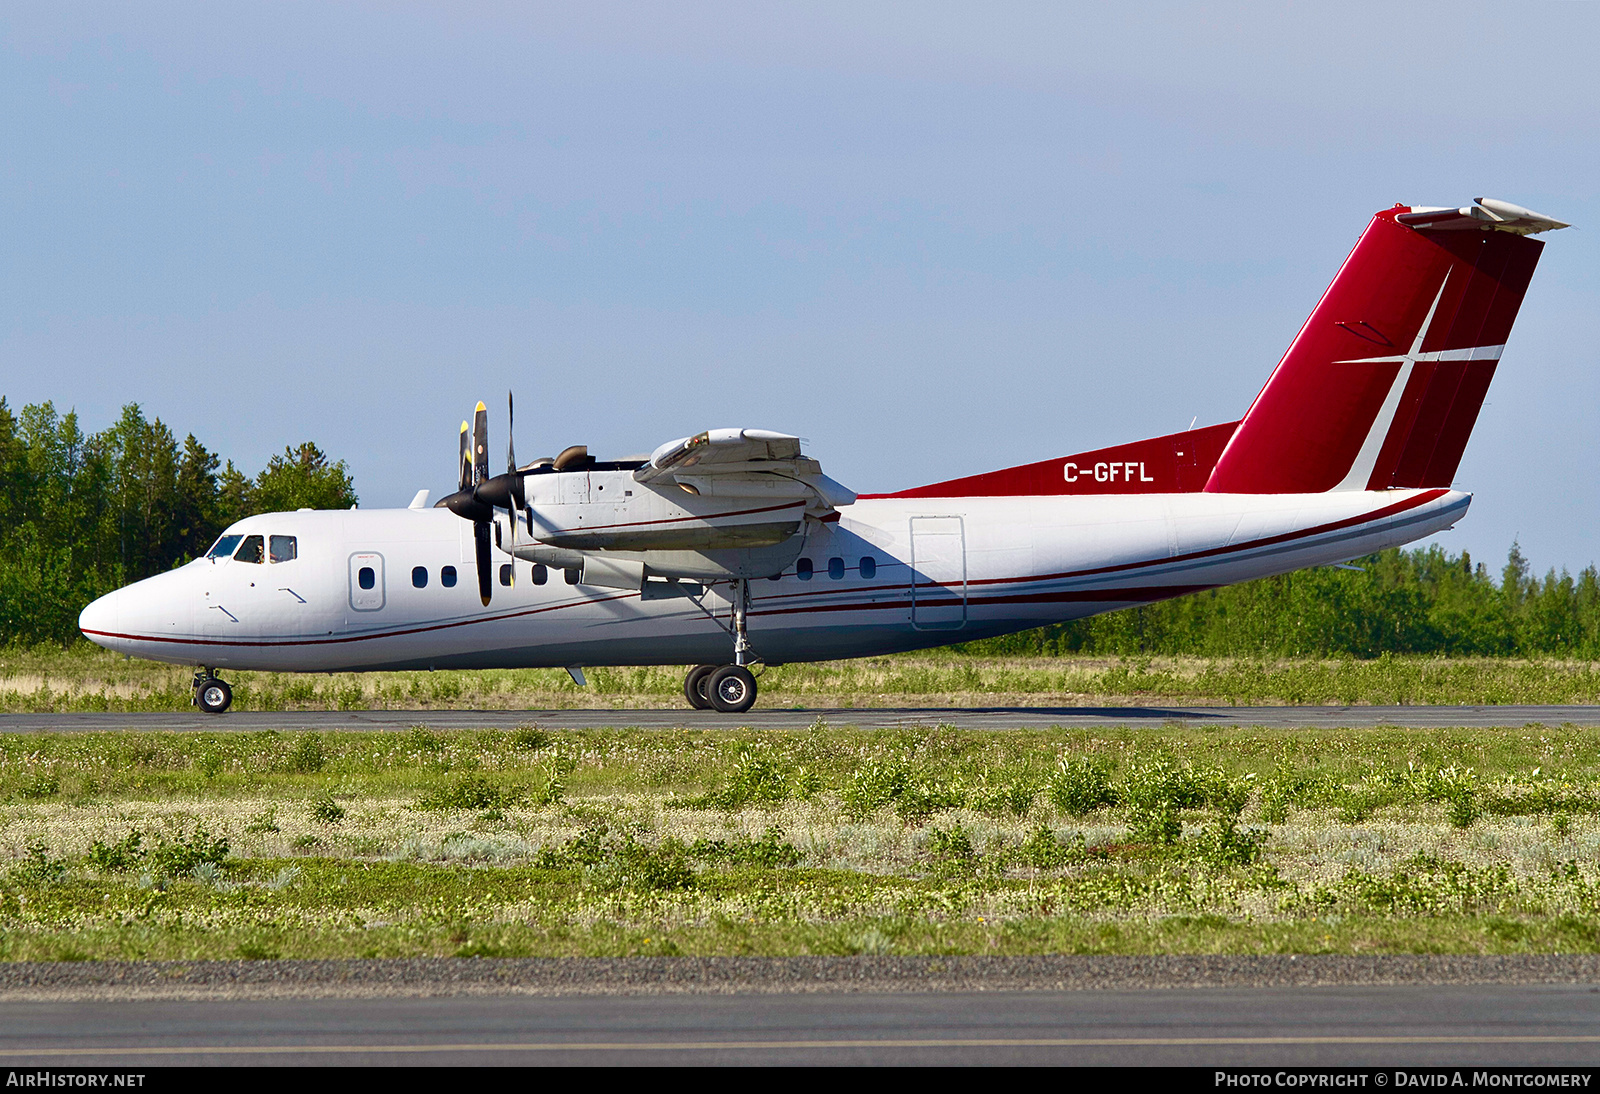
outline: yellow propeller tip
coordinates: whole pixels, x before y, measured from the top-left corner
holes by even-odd
[[[460,428],[460,432],[464,433],[468,432],[470,428],[467,422],[463,421]]]
[[[482,401],[478,401],[476,408],[476,412],[486,412],[486,406]]]

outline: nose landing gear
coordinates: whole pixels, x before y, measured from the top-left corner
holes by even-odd
[[[756,678],[747,667],[753,658],[746,630],[746,618],[750,601],[748,580],[740,579],[733,582],[732,628],[728,628],[734,641],[734,663],[727,665],[700,665],[690,670],[685,679],[684,692],[689,704],[697,710],[715,710],[721,713],[743,713],[754,704],[757,693]]]
[[[231,687],[225,682],[214,675],[214,670],[208,667],[203,667],[195,675],[193,681],[194,704],[204,712],[211,714],[221,714],[228,709],[232,701]]]

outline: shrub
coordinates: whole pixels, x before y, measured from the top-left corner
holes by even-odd
[[[948,829],[931,829],[928,834],[927,851],[936,866],[950,872],[969,873],[977,866],[978,854],[973,846],[969,832],[959,822]]]
[[[679,841],[669,837],[653,848],[638,842],[630,836],[614,847],[591,872],[591,878],[601,889],[625,889],[667,891],[689,889],[695,884],[695,874],[686,861],[686,847]]]
[[[1470,827],[1482,812],[1478,794],[1476,771],[1470,768],[1458,769],[1453,765],[1448,768],[1435,769],[1426,776],[1424,795],[1426,800],[1441,801],[1446,804],[1449,821],[1453,827],[1464,829]]]
[[[532,724],[518,726],[511,734],[511,743],[514,748],[526,751],[535,751],[545,747],[550,742],[550,735]]]
[[[967,795],[969,804],[973,809],[991,815],[1009,814],[1020,817],[1026,815],[1031,808],[1039,789],[1036,783],[1024,774],[1007,782],[992,786],[985,780],[984,784],[975,788]]]
[[[524,796],[522,789],[497,787],[480,774],[468,774],[445,786],[441,787],[419,799],[415,808],[424,811],[482,810],[515,806]]]
[[[212,863],[220,867],[225,861],[230,851],[229,841],[225,838],[213,838],[204,826],[198,825],[188,834],[180,832],[174,839],[163,839],[150,854],[149,863],[160,877],[182,877],[191,875],[195,868],[204,863]]]
[[[17,796],[25,800],[39,800],[57,795],[60,790],[60,781],[58,773],[53,770],[44,770],[36,773],[24,780],[17,790]]]
[[[311,821],[327,825],[338,824],[346,815],[346,810],[326,794],[311,805],[309,812]]]
[[[1281,780],[1273,779],[1263,784],[1261,792],[1260,807],[1261,818],[1265,823],[1279,825],[1286,823],[1289,815],[1290,799],[1289,789]]]
[[[314,774],[322,771],[326,763],[326,757],[320,737],[314,733],[301,735],[286,761],[287,771],[298,774]]]
[[[1115,804],[1116,794],[1110,782],[1109,769],[1104,763],[1086,758],[1077,758],[1063,754],[1047,784],[1046,793],[1052,804],[1060,811],[1068,816],[1081,817],[1100,807]]]
[[[434,733],[425,725],[412,725],[407,733],[406,744],[408,748],[420,753],[437,753],[444,750],[445,743],[442,737]]]
[[[842,792],[846,815],[857,820],[864,818],[885,805],[891,805],[902,820],[908,823],[917,823],[936,812],[959,807],[965,803],[966,795],[960,788],[950,783],[919,781],[905,764],[876,762],[867,764],[858,770]]]
[[[36,840],[29,843],[26,854],[21,863],[12,869],[11,874],[16,880],[37,884],[49,884],[63,881],[67,874],[67,865],[64,860],[51,858],[46,843]]]
[[[587,828],[560,847],[543,849],[535,858],[535,866],[547,869],[584,869],[594,887],[604,890],[677,890],[691,888],[695,882],[694,873],[687,860],[692,849],[670,836],[655,848],[639,842],[631,832],[619,837],[607,823],[597,823]]]
[[[93,842],[86,856],[86,864],[92,868],[104,872],[126,872],[145,859],[147,852],[142,846],[142,834],[131,830],[121,841],[110,845],[98,840]]]
[[[1046,826],[1041,825],[1035,829],[1026,841],[1019,846],[1015,855],[1023,864],[1038,869],[1059,869],[1080,857],[1083,852],[1083,838],[1077,835],[1075,844],[1064,843]]]
[[[966,797],[961,789],[953,784],[938,782],[921,783],[914,782],[893,799],[894,808],[898,816],[907,823],[914,824],[919,823],[935,812],[962,807]]]
[[[1182,834],[1182,823],[1177,809],[1170,801],[1163,800],[1130,806],[1128,818],[1130,841],[1169,846],[1177,843]]]
[[[1166,757],[1157,757],[1130,770],[1119,795],[1128,813],[1130,839],[1135,841],[1165,846],[1175,844],[1182,835],[1181,810],[1205,805],[1208,799],[1206,781],[1186,767],[1180,767]]]
[[[276,807],[267,809],[250,820],[245,827],[245,832],[251,834],[266,834],[279,832],[280,829],[276,822]]]
[[[744,746],[739,749],[730,777],[722,787],[709,793],[681,803],[689,808],[711,808],[732,811],[751,805],[772,806],[794,797],[803,798],[811,796],[820,788],[820,779],[808,769],[791,765],[765,746]]]
[[[799,867],[803,857],[799,849],[785,840],[783,829],[771,825],[760,839],[738,838],[730,841],[699,839],[689,846],[687,853],[691,858],[737,866],[753,866],[770,869]]]
[[[1222,867],[1251,865],[1259,859],[1268,836],[1265,830],[1253,829],[1240,833],[1232,817],[1223,816],[1213,825],[1205,826],[1197,835],[1193,845],[1195,855],[1212,866]]]
[[[1239,779],[1228,778],[1219,768],[1201,771],[1197,776],[1198,787],[1206,805],[1217,810],[1222,816],[1237,818],[1248,803],[1252,788],[1250,777]]]
[[[855,820],[863,819],[892,801],[906,790],[911,781],[909,769],[903,764],[872,761],[857,769],[841,793],[846,815]]]

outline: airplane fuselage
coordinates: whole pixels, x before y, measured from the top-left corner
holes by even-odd
[[[993,636],[1356,557],[1421,538],[1455,524],[1471,502],[1468,493],[1434,488],[1285,494],[1191,493],[1037,497],[865,498],[839,508],[837,521],[807,520],[800,555],[778,577],[750,582],[749,638],[756,658],[772,664],[886,654]],[[261,537],[263,544],[293,541],[286,561],[204,558],[110,594],[86,608],[81,623],[86,636],[111,649],[147,659],[245,670],[346,671],[681,664],[727,659],[728,584],[710,584],[702,598],[647,599],[637,591],[568,584],[562,569],[537,568],[496,548],[494,600],[487,608],[478,599],[471,525],[443,509],[264,513],[236,523],[228,534]]]

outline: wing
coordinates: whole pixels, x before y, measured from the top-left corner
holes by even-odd
[[[803,454],[800,438],[761,429],[716,429],[670,442],[657,448],[647,463],[632,473],[636,481],[661,485],[675,483],[692,494],[711,497],[806,499],[808,513],[819,517],[855,500],[857,494],[823,474],[819,462]]]

